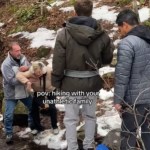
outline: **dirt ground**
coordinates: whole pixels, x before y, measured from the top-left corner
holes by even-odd
[[[33,141],[34,136],[32,134],[28,134],[29,136],[29,138],[18,138],[20,137],[16,134],[19,133],[17,132],[24,131],[27,126],[27,115],[24,114],[24,115],[19,114],[14,116],[13,130],[14,136],[14,140],[13,144],[9,145],[8,146],[5,142],[5,135],[3,129],[3,124],[4,123],[0,122],[0,150],[34,150],[51,150],[53,149],[48,149],[47,146],[44,146],[36,145]],[[50,117],[48,115],[46,110],[42,111],[41,112],[41,124],[46,128],[44,129],[49,129],[51,128]],[[62,129],[64,129],[63,119],[64,113],[62,112],[58,112],[58,121],[60,125],[59,127]],[[96,135],[95,140],[97,143],[98,144],[102,142],[103,138],[98,135]],[[81,150],[83,150],[82,145],[82,141],[80,140],[78,140],[79,148]],[[65,139],[65,135],[61,138]],[[80,133],[81,135],[81,130]],[[21,119],[21,123],[20,121]],[[65,148],[64,150],[66,150]]]

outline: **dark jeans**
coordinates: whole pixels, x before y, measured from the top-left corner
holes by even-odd
[[[42,106],[43,105],[43,101],[44,97],[41,96],[37,97],[37,93],[35,92],[34,94],[32,106],[32,110],[31,112],[34,124],[34,127],[31,129],[36,129],[40,131],[44,130],[43,129],[43,127],[41,125],[40,121],[40,117],[39,106]],[[49,104],[49,116],[50,114],[52,128],[54,129],[58,128],[57,125],[57,110],[55,106],[55,104]],[[56,99],[56,97],[50,94],[51,95],[47,97],[49,100]]]
[[[123,112],[122,115],[122,124],[121,141],[121,145],[120,149],[123,150],[135,150],[137,146],[137,141],[136,134],[137,126],[135,122],[135,118],[133,113],[128,111],[129,110],[125,110],[124,114]],[[137,115],[136,115],[139,126],[141,126],[141,137],[144,143],[146,150],[150,150],[150,115],[147,116],[148,112],[149,110],[150,112],[150,104],[140,104],[142,105],[137,105],[135,110]]]

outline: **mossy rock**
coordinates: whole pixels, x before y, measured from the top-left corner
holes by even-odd
[[[82,125],[77,132],[77,138],[81,140],[82,142],[84,140],[85,134],[84,129],[84,125]]]
[[[37,56],[38,58],[42,58],[45,57],[50,56],[50,54],[51,48],[39,47],[41,48],[37,49]]]
[[[149,20],[145,21],[144,24],[146,26],[150,27],[150,17]]]
[[[28,114],[28,110],[27,109],[22,102],[18,101],[18,105],[17,103],[14,113],[17,114]],[[3,114],[5,110],[4,104],[4,100],[3,98],[2,109]]]
[[[131,0],[116,0],[116,3],[120,5],[118,6],[123,6],[127,5],[133,1]]]

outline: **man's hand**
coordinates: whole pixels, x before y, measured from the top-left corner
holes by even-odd
[[[122,106],[119,104],[115,104],[114,106],[117,111],[120,112],[121,112]]]
[[[29,92],[34,92],[34,90],[32,88],[32,84],[29,80],[26,84],[27,90]]]
[[[21,66],[20,68],[19,66],[19,71],[24,72],[29,70],[29,67],[27,66]]]

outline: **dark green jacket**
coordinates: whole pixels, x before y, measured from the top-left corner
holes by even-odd
[[[65,27],[59,32],[57,36],[56,41],[54,52],[53,62],[52,83],[52,85],[64,91],[85,91],[90,92],[88,91],[94,92],[99,91],[102,87],[102,80],[99,75],[93,77],[85,78],[78,78],[68,77],[64,75],[64,71],[66,70],[89,71],[96,70],[96,67],[93,66],[95,63],[98,69],[103,65],[108,64],[111,62],[113,55],[113,51],[114,47],[111,42],[110,38],[108,36],[98,25],[96,20],[90,17],[79,16],[81,17],[76,17],[72,18],[66,23],[66,27]]]

